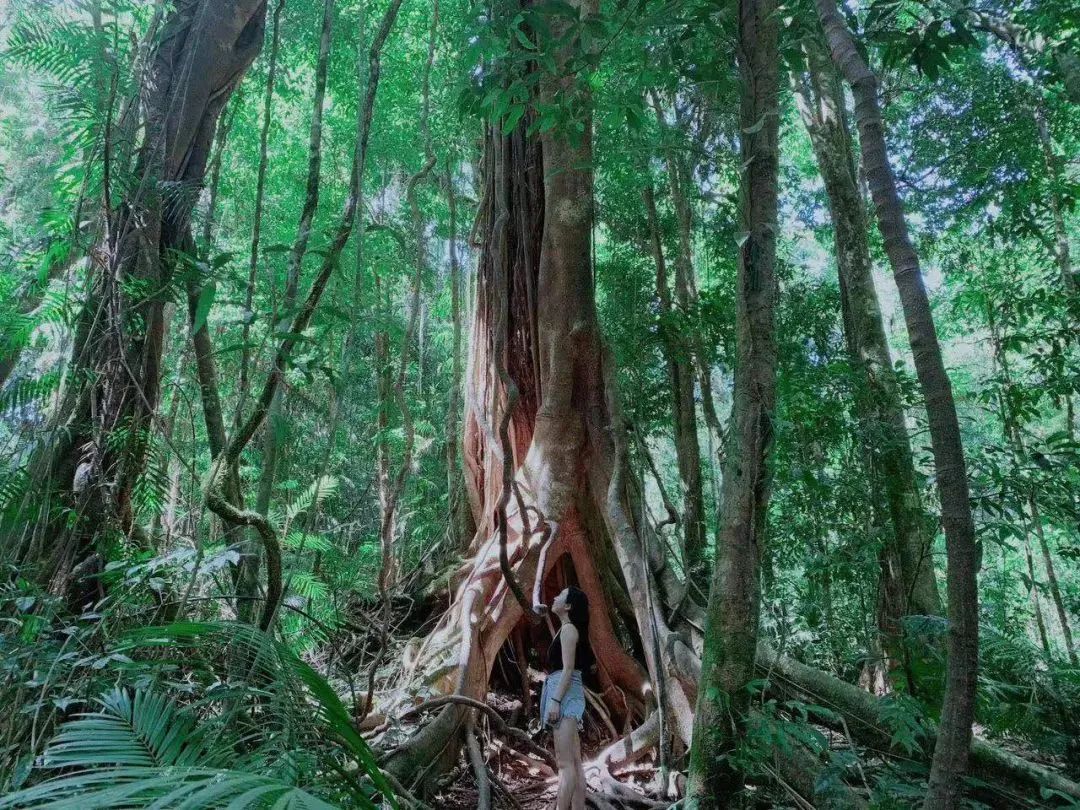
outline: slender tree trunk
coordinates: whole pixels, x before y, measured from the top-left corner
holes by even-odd
[[[444,181],[447,191],[449,218],[448,250],[449,254],[452,334],[451,355],[451,379],[446,421],[446,437],[445,454],[447,473],[448,504],[452,547],[456,550],[464,550],[470,538],[468,506],[462,494],[463,475],[459,459],[459,428],[461,420],[462,348],[462,280],[457,241],[457,209],[453,169],[448,168]]]
[[[324,0],[319,50],[317,59],[308,148],[308,162],[304,200],[294,241],[288,257],[281,323],[275,329],[287,328],[296,308],[303,261],[309,244],[313,222],[319,205],[322,154],[322,125],[328,69],[332,40],[335,0]],[[287,441],[288,419],[284,411],[284,394],[280,386],[276,390],[267,415],[262,445],[262,465],[255,507],[255,511],[262,515],[268,515],[282,450]],[[259,542],[255,536],[246,541],[240,563],[240,575],[238,583],[238,605],[252,605],[259,576]]]
[[[389,289],[383,290],[382,278],[375,272],[375,289],[378,305],[379,330],[376,334],[376,369],[379,410],[378,474],[380,509],[380,543],[382,562],[379,578],[379,595],[388,610],[388,589],[396,582],[397,568],[395,541],[397,534],[397,508],[411,472],[415,436],[412,416],[405,390],[407,368],[418,326],[422,321],[422,286],[428,263],[428,251],[425,226],[416,195],[419,184],[425,180],[435,166],[429,127],[430,83],[438,24],[438,0],[434,1],[430,29],[428,55],[423,72],[420,126],[425,148],[425,162],[407,181],[405,196],[411,223],[408,248],[412,253],[413,276],[407,324],[398,359],[397,375],[393,375],[390,361],[388,324],[390,316]],[[389,417],[392,403],[400,414],[406,442],[398,468],[392,475],[389,436]],[[423,368],[422,344],[418,352],[418,366]]]
[[[1032,601],[1032,606],[1035,617],[1039,642],[1044,652],[1048,656],[1052,655],[1044,616],[1039,595],[1033,558],[1029,541],[1025,537],[1025,544],[1024,548],[1028,574],[1030,583],[1029,590]]]
[[[1011,366],[1005,347],[1005,341],[994,305],[990,303],[986,306],[993,353],[992,357],[994,368],[1001,374],[1002,388],[996,395],[1006,441],[1012,449],[1016,464],[1029,458],[1020,421],[1015,411],[1010,407],[1008,394],[1014,387]],[[1080,666],[1075,649],[1070,621],[1063,601],[1053,560],[1042,523],[1041,512],[1034,487],[1029,485],[1029,489],[1022,496],[1026,502],[1030,519],[1029,527],[1036,537],[1047,574],[1048,585],[1062,632],[1068,657],[1073,666]],[[1025,543],[1036,606],[1038,611],[1037,592],[1035,588],[1034,572],[1030,557],[1030,537],[1026,537]],[[1046,629],[1039,609],[1038,621],[1044,638]]]
[[[236,427],[246,406],[250,385],[251,345],[251,325],[254,319],[254,296],[260,257],[262,223],[265,200],[266,177],[268,168],[268,150],[278,58],[280,47],[280,23],[286,0],[277,0],[272,16],[271,47],[263,103],[259,153],[256,175],[256,184],[247,281],[245,288],[244,321],[242,332],[237,404],[234,422]]]
[[[1075,648],[1071,625],[1063,600],[1052,555],[1045,534],[1038,503],[1033,493],[1029,493],[1029,508],[1047,576],[1050,593],[1055,608],[1065,644],[1067,654],[1072,667],[1080,667],[1080,662]]]
[[[390,316],[389,296],[378,270],[374,270],[373,275],[376,304],[376,320],[378,324],[374,340],[375,345],[376,389],[378,406],[376,424],[378,433],[377,450],[377,486],[380,511],[380,545],[382,561],[380,579],[380,587],[384,589],[392,587],[396,582],[393,547],[393,538],[396,534],[395,510],[391,508],[392,475],[391,471],[390,416],[393,405],[393,374],[390,353],[390,339],[387,322]]]
[[[664,152],[669,191],[676,218],[678,236],[675,267],[676,304],[684,317],[695,314],[699,301],[696,273],[693,258],[693,211],[690,200],[690,190],[694,185],[693,173],[696,163],[690,159],[684,151],[668,147]],[[709,359],[697,330],[691,326],[684,340],[691,355],[687,363],[696,373],[701,401],[702,411],[706,424],[718,441],[723,441],[723,431],[714,403]],[[651,89],[650,95],[660,130],[675,134],[689,129],[689,124],[681,118],[676,108],[674,129],[669,127],[665,118],[659,94]],[[702,537],[706,528],[702,523]]]
[[[211,470],[204,487],[204,496],[208,507],[231,525],[242,525],[256,528],[261,539],[267,562],[267,596],[259,624],[263,630],[268,629],[274,620],[282,591],[280,542],[275,528],[263,513],[242,510],[229,499],[227,470],[238,463],[242,453],[265,422],[297,340],[308,327],[355,226],[363,194],[363,176],[367,155],[375,102],[380,78],[382,49],[396,21],[402,0],[391,0],[368,51],[366,83],[358,110],[356,136],[348,194],[315,278],[277,348],[270,371],[249,415],[237,424],[234,434]]]
[[[677,411],[676,417],[693,426],[688,433],[688,424],[676,429],[676,443],[684,445],[678,453],[684,491],[684,538],[688,571],[699,571],[704,557],[706,527],[700,449],[693,398],[694,377],[698,380],[703,412],[707,426],[719,440],[723,437],[712,396],[711,375],[703,345],[693,326],[687,325],[685,319],[697,312],[698,294],[692,247],[693,215],[689,194],[693,181],[691,164],[686,157],[669,148],[664,151],[670,197],[676,218],[678,240],[675,261],[675,304],[683,322],[677,326],[673,318],[670,328],[675,329],[680,361],[688,379],[684,381],[681,374],[676,384],[689,387],[689,412]],[[658,94],[653,90],[650,94],[658,123],[662,131],[668,128]]]
[[[685,566],[688,573],[700,569],[705,547],[704,504],[700,453],[694,397],[694,380],[692,350],[675,321],[653,188],[650,180],[643,190],[651,248],[656,269],[656,293],[659,306],[660,333],[671,387],[676,456],[682,489],[683,513],[681,523],[683,530]],[[686,306],[688,293],[686,289],[685,266],[682,270],[683,281],[676,285],[681,288],[680,307]]]
[[[978,605],[977,576],[979,564],[962,442],[950,380],[946,372],[917,253],[911,243],[904,211],[889,161],[883,121],[879,105],[877,79],[858,50],[834,0],[814,0],[835,62],[853,91],[863,162],[887,253],[899,291],[918,379],[926,405],[947,549],[948,614],[949,626],[946,689],[925,808],[932,810],[955,807],[959,802],[970,746],[978,665]]]
[[[1069,237],[1066,227],[1060,189],[1062,182],[1062,172],[1060,160],[1054,152],[1053,142],[1043,106],[1040,100],[1034,108],[1034,114],[1050,187],[1048,199],[1054,225],[1054,256],[1061,276],[1062,288],[1069,294],[1076,293],[1076,282],[1073,275]]]
[[[742,783],[725,759],[745,730],[757,642],[760,595],[760,561],[764,546],[770,483],[768,464],[776,390],[775,308],[778,291],[775,272],[779,159],[779,30],[774,0],[741,0],[738,11],[739,63],[741,82],[741,163],[743,167],[740,213],[743,240],[740,248],[736,300],[737,356],[731,421],[722,490],[722,517],[717,539],[717,555],[710,592],[691,753],[687,806],[695,810],[729,805]]]
[[[193,273],[187,278],[188,318],[192,347],[196,362],[196,372],[211,457],[215,461],[227,445],[227,438],[216,363],[208,323],[209,301],[206,297],[212,289],[214,278],[200,279]],[[218,193],[223,155],[235,113],[224,120],[218,134],[215,156],[212,162],[208,206],[201,235],[202,249],[208,265],[212,266],[213,231],[216,223]],[[233,464],[225,473],[225,488],[232,503],[242,510],[244,501],[238,466]],[[225,543],[230,545],[242,541],[242,528],[224,524]],[[248,621],[254,606],[250,601],[240,600],[236,606],[238,615]],[[192,240],[188,240],[186,251],[195,256],[197,248]],[[238,582],[239,568],[233,567],[234,585]],[[276,59],[276,52],[271,51],[271,63]]]
[[[904,617],[911,614],[940,615],[942,609],[931,553],[932,536],[921,509],[919,486],[903,410],[872,273],[869,242],[869,225],[859,190],[854,153],[840,80],[823,45],[812,41],[805,44],[810,74],[796,79],[796,97],[801,117],[810,137],[825,188],[834,229],[835,248],[847,349],[853,366],[860,378],[855,404],[860,421],[873,488],[884,496],[883,510],[891,527],[880,553],[881,577],[878,625],[891,661],[906,661],[902,642]]]

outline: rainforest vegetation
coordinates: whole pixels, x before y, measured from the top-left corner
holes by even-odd
[[[1068,0],[4,0],[0,11],[0,808],[551,808],[556,763],[536,705],[554,629],[546,605],[569,584],[588,594],[592,652],[582,744],[590,808],[1080,808],[1080,436],[1080,6]]]

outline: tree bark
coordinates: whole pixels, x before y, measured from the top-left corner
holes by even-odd
[[[1076,283],[1073,273],[1069,237],[1065,222],[1063,204],[1060,191],[1063,179],[1061,163],[1053,148],[1053,142],[1045,113],[1040,100],[1033,109],[1041,148],[1050,186],[1048,200],[1054,225],[1054,258],[1058,266],[1063,290],[1070,294],[1076,293]]]
[[[962,442],[950,380],[946,372],[917,253],[911,242],[903,207],[888,158],[883,119],[878,100],[877,79],[858,50],[834,0],[814,0],[835,63],[853,91],[864,166],[886,250],[899,291],[918,379],[926,405],[947,549],[948,616],[949,624],[946,688],[928,793],[924,805],[927,809],[955,807],[959,800],[970,747],[978,664],[978,603],[977,576],[979,565]]]
[[[281,323],[274,325],[275,330],[287,327],[296,307],[303,262],[310,240],[313,221],[319,205],[322,156],[322,127],[328,67],[332,42],[335,0],[324,0],[319,49],[317,57],[311,119],[309,128],[308,161],[304,199],[294,241],[288,256],[282,311],[276,314]],[[284,412],[284,394],[279,385],[271,402],[262,439],[262,463],[254,511],[265,516],[269,513],[283,447],[288,439],[288,420]],[[260,544],[257,537],[250,537],[242,547],[237,584],[238,609],[248,611],[254,603],[260,568]],[[253,248],[253,256],[257,255],[257,248]]]
[[[705,547],[704,505],[701,462],[694,397],[693,353],[689,344],[682,336],[680,328],[676,325],[653,188],[650,180],[643,190],[651,248],[656,268],[656,292],[660,315],[660,334],[671,388],[676,456],[682,490],[683,515],[680,522],[683,530],[683,549],[687,572],[700,570]],[[684,280],[678,283],[680,308],[685,309],[688,304],[685,276],[686,270],[684,266],[680,272]]]
[[[809,135],[827,195],[832,222],[846,342],[851,363],[859,377],[855,405],[860,421],[873,489],[885,497],[877,509],[885,514],[891,527],[879,554],[881,573],[878,625],[891,661],[904,662],[903,619],[909,615],[941,615],[942,605],[936,582],[931,547],[933,538],[923,514],[916,471],[905,419],[872,272],[869,241],[869,225],[858,185],[858,179],[842,86],[823,44],[811,39],[805,46],[810,75],[796,78],[796,100],[803,123]]]
[[[687,808],[727,807],[742,783],[725,758],[745,732],[757,642],[760,596],[760,562],[764,546],[770,483],[768,460],[772,441],[776,388],[775,308],[778,291],[775,269],[777,228],[779,158],[779,31],[774,0],[740,0],[738,11],[738,58],[741,84],[740,147],[743,170],[740,200],[741,239],[736,292],[737,355],[731,419],[723,479],[722,514],[707,614],[687,797]]]
[[[94,254],[90,292],[80,324],[71,361],[73,383],[59,412],[69,425],[47,451],[52,460],[34,467],[44,471],[42,483],[79,517],[72,528],[42,525],[43,536],[49,536],[52,555],[42,569],[54,590],[82,600],[70,576],[79,561],[91,558],[96,541],[106,533],[138,534],[132,491],[143,470],[159,401],[166,300],[174,272],[174,254],[191,244],[191,214],[203,181],[220,112],[262,46],[266,0],[183,0],[172,5],[151,67],[142,114],[144,134],[134,174],[140,180],[109,213],[104,242]]]

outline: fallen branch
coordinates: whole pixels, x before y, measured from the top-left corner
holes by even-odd
[[[852,736],[861,743],[887,752],[894,749],[880,699],[854,685],[781,654],[764,643],[758,645],[757,668],[768,671],[783,691],[802,693],[846,716],[851,721],[849,728]],[[1023,759],[984,740],[974,738],[971,743],[971,769],[973,774],[988,782],[1009,782],[1027,791],[1050,788],[1074,799],[1080,799],[1080,785],[1055,771]],[[931,751],[936,740],[936,729],[928,733],[927,748]]]

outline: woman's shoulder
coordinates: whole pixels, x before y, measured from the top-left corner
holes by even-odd
[[[575,642],[579,639],[579,632],[576,626],[572,623],[566,622],[563,626],[560,631],[561,634],[566,636],[570,641]]]

